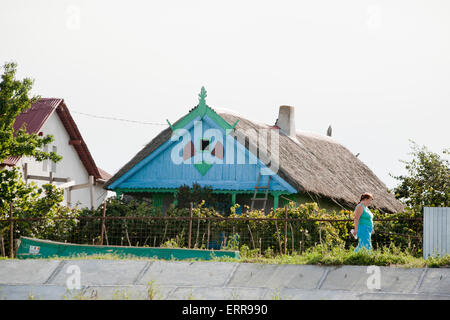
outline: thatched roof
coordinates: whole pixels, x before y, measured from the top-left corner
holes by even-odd
[[[279,137],[279,168],[278,175],[300,192],[310,194],[313,200],[315,195],[328,198],[344,206],[352,206],[358,204],[361,193],[368,192],[373,194],[375,199],[372,203],[373,207],[389,212],[397,212],[403,210],[403,206],[377,177],[370,169],[345,147],[330,137],[301,131],[297,131],[297,141],[281,133]],[[231,125],[239,120],[232,134],[235,138],[244,135],[249,137],[250,141],[254,141],[248,131],[252,129],[255,134],[262,129],[273,129],[273,126],[249,120],[231,111],[215,109],[218,114]],[[140,151],[111,178],[105,183],[105,189],[126,172],[150,154],[171,137],[172,132],[171,128],[166,128]],[[270,154],[270,145],[266,146]]]

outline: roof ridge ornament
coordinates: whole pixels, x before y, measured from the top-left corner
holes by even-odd
[[[176,123],[172,124],[167,120],[166,120],[168,124],[172,131],[175,131],[176,129],[183,128],[187,125],[192,121],[196,119],[203,119],[205,115],[208,115],[212,121],[216,122],[216,124],[224,130],[232,129],[233,130],[236,126],[239,120],[237,120],[232,126],[216,112],[213,108],[209,107],[206,103],[207,91],[203,85],[199,94],[198,95],[199,103],[195,107],[190,110],[188,114],[177,121]]]
[[[207,92],[203,85],[201,88],[201,90],[198,96],[199,96],[199,102],[198,106],[200,114],[202,117],[206,112],[206,106],[207,108],[206,102]]]
[[[207,96],[207,92],[204,86],[202,86],[201,91],[198,96],[199,96],[199,104],[204,103],[206,104],[206,101],[205,100]]]

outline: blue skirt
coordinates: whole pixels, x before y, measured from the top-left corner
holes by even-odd
[[[364,225],[359,225],[358,228],[357,233],[358,241],[358,245],[355,249],[354,252],[356,252],[363,248],[365,248],[368,250],[372,250],[371,237],[373,227],[372,226]]]

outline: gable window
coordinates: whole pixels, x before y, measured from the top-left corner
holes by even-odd
[[[210,144],[210,140],[208,139],[201,139],[200,142],[201,151],[203,152],[204,151],[209,151]]]

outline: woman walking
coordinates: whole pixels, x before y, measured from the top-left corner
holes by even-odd
[[[356,206],[355,211],[355,216],[354,220],[355,228],[354,234],[356,234],[358,241],[358,245],[354,251],[356,252],[365,247],[368,251],[372,249],[371,236],[374,232],[373,227],[373,215],[370,211],[368,207],[373,199],[374,199],[371,193],[365,193],[361,195],[360,203]]]

